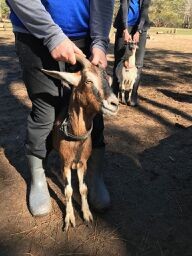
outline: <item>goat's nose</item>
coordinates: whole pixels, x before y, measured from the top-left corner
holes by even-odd
[[[102,106],[102,110],[103,114],[109,115],[113,115],[117,114],[118,110],[119,104],[118,100],[114,93],[112,93],[106,98],[108,99],[103,100]]]
[[[115,106],[113,107],[118,107],[119,103],[119,102],[117,98],[114,93],[112,93],[107,100],[108,102],[108,104]]]

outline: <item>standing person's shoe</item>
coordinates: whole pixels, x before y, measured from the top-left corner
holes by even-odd
[[[93,209],[97,211],[102,212],[109,208],[111,204],[110,196],[103,179],[103,167],[104,161],[105,149],[106,148],[103,147],[99,148],[94,148],[92,152],[92,154],[89,160],[88,159],[87,177],[88,193],[88,197],[90,205]]]
[[[29,204],[30,212],[31,212],[33,216],[42,216],[47,214],[50,213],[52,207],[51,204],[51,200],[45,175],[45,172],[43,166],[43,160],[33,155],[27,155],[28,165],[30,170],[31,176],[31,184],[29,196]]]
[[[138,68],[137,72],[137,76],[134,84],[133,87],[131,94],[129,97],[128,105],[132,106],[133,107],[137,106],[138,104],[138,89],[140,82],[141,74],[141,70],[142,72],[141,68]]]

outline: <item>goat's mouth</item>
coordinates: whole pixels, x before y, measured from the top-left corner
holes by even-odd
[[[103,114],[106,115],[116,115],[118,111],[119,107],[119,103],[117,98],[115,96],[114,94],[114,96],[109,98],[110,99],[105,100],[104,99],[102,103],[102,107],[101,109]]]

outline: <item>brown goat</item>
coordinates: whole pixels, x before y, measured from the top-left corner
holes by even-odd
[[[65,230],[68,230],[70,223],[75,227],[75,219],[72,201],[72,196],[73,190],[71,184],[71,170],[76,168],[79,182],[79,189],[81,196],[82,209],[84,220],[88,221],[88,222],[93,220],[89,207],[87,199],[88,190],[84,180],[87,167],[87,161],[91,154],[92,147],[91,138],[91,132],[95,115],[100,112],[107,115],[113,115],[117,113],[118,109],[118,100],[114,94],[113,94],[108,81],[106,72],[102,69],[94,65],[84,57],[77,55],[76,56],[77,61],[80,62],[84,69],[77,73],[72,73],[42,70],[42,71],[51,76],[65,81],[73,86],[72,92],[69,105],[67,119],[62,113],[56,120],[53,131],[53,141],[55,149],[59,152],[62,163],[63,178],[66,185],[65,187],[66,207]]]

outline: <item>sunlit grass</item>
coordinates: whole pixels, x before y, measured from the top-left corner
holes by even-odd
[[[161,33],[170,34],[185,35],[192,35],[192,29],[186,29],[178,28],[174,28],[158,27],[151,27],[149,31],[150,34],[156,33],[154,34]]]

